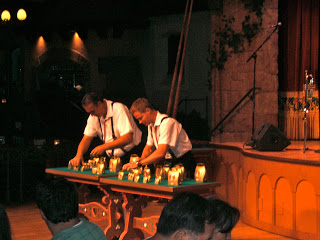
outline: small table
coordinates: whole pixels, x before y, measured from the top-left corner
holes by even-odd
[[[156,225],[160,216],[154,216],[146,218],[141,218],[142,214],[142,208],[147,206],[147,196],[171,199],[179,192],[188,191],[197,193],[201,195],[206,195],[213,194],[215,187],[220,186],[220,183],[212,182],[197,183],[192,179],[186,179],[178,186],[174,186],[168,185],[168,181],[164,180],[158,185],[154,183],[155,177],[153,174],[149,183],[142,183],[142,178],[137,182],[129,181],[126,175],[123,180],[119,180],[116,173],[108,171],[100,175],[94,174],[90,171],[75,171],[66,167],[61,168],[52,168],[46,169],[46,173],[56,176],[64,177],[68,180],[73,182],[82,183],[82,185],[96,185],[105,195],[102,199],[102,204],[95,202],[79,204],[79,212],[83,214],[90,219],[100,220],[105,219],[109,221],[109,225],[104,231],[108,239],[112,239],[114,236],[118,236],[120,240],[135,239],[145,239],[142,230],[154,236],[156,230]]]

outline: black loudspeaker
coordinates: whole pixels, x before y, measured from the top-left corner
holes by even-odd
[[[291,144],[291,143],[280,130],[270,123],[264,123],[255,131],[252,137],[253,144],[253,148],[260,151],[281,151],[289,145]]]

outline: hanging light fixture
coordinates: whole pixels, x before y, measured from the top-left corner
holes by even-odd
[[[21,8],[21,9],[18,10],[17,15],[17,19],[21,21],[24,21],[27,17],[26,11],[25,10]]]
[[[2,21],[9,21],[11,19],[11,15],[9,11],[8,10],[4,10],[1,14],[1,17]]]

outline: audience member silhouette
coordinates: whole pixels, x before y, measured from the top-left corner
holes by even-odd
[[[215,221],[215,229],[214,234],[212,239],[215,240],[222,240],[231,239],[231,232],[234,227],[239,220],[240,216],[240,213],[238,209],[232,206],[226,202],[217,198],[211,196],[207,198],[211,206],[212,212],[213,217],[214,215]]]
[[[1,204],[0,206],[0,240],[11,240],[11,232],[10,223],[6,212],[3,206]]]
[[[188,192],[183,192],[178,194],[170,201],[167,204],[163,209],[157,226],[157,230],[156,235],[147,239],[158,240],[207,240],[212,238],[214,232],[215,226],[214,221],[214,217],[208,200],[202,197],[197,194]]]
[[[101,240],[106,239],[104,232],[95,224],[84,219],[80,219],[78,215],[78,194],[74,184],[62,178],[54,178],[45,181],[37,185],[36,192],[36,203],[40,211],[42,217],[53,235],[52,240],[65,240],[63,239],[74,240],[78,239],[85,240]]]

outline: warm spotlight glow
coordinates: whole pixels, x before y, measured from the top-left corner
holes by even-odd
[[[4,10],[1,15],[2,22],[3,21],[9,21],[11,18],[10,12],[8,10]]]
[[[80,39],[80,37],[78,33],[76,31],[74,34],[74,38],[76,39]]]
[[[19,9],[17,13],[17,17],[20,21],[24,21],[27,17],[26,11],[23,9]]]
[[[45,45],[45,41],[43,37],[44,36],[40,36],[38,39],[38,45],[40,46]]]
[[[81,38],[77,32],[75,32],[73,36],[73,38],[71,44],[71,49],[75,50],[85,56],[86,56],[87,52],[86,48]]]
[[[47,51],[47,45],[43,37],[41,36],[37,39],[36,48],[37,49],[35,49],[38,55],[41,55]]]
[[[6,103],[6,99],[4,97],[2,100],[2,103]]]
[[[60,144],[60,140],[59,139],[55,139],[57,140],[54,140],[54,145],[59,145]]]

